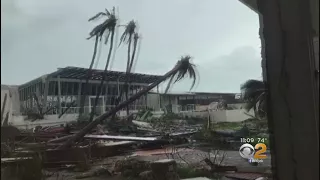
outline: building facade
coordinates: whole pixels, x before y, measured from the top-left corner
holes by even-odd
[[[26,114],[28,111],[37,109],[39,105],[43,108],[43,112],[48,110],[47,114],[61,114],[62,112],[67,110],[66,114],[78,113],[79,109],[81,96],[86,95],[84,112],[87,113],[91,112],[91,107],[93,106],[100,82],[102,78],[103,72],[102,70],[93,70],[86,90],[85,89],[86,80],[88,69],[75,67],[67,67],[65,68],[60,68],[56,71],[47,75],[42,76],[20,86],[19,87],[19,91],[20,105],[22,114]],[[126,79],[126,72],[108,71],[106,80],[103,87],[98,103],[96,111],[98,115],[115,106],[115,99],[120,96]],[[134,94],[149,84],[157,80],[161,76],[149,75],[145,74],[131,73],[130,76],[129,96]],[[130,110],[137,110],[141,108],[145,108],[147,104],[147,96],[142,96],[142,97],[129,106]],[[66,107],[71,106],[70,109]]]
[[[227,104],[239,104],[243,103],[238,93],[215,93],[203,92],[181,93],[169,93],[165,94],[161,93],[154,93],[150,92],[148,96],[148,106],[153,108],[156,110],[162,109],[166,109],[175,113],[182,111],[199,111],[207,109],[209,105],[210,104],[214,102],[219,102],[222,100]]]

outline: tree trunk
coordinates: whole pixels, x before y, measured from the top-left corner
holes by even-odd
[[[79,132],[76,134],[61,146],[57,148],[61,149],[64,148],[65,148],[69,146],[74,142],[80,139],[92,129],[102,121],[106,119],[117,112],[118,111],[125,107],[129,104],[133,102],[142,96],[147,93],[152,89],[164,81],[169,77],[176,73],[181,67],[181,63],[179,64],[178,64],[171,70],[155,82],[145,88],[137,93],[138,94],[135,94],[127,100],[126,101],[121,103],[114,108],[98,117]]]
[[[165,93],[167,93],[169,89],[171,84],[174,77],[173,75],[170,79],[170,81],[169,81],[167,86],[165,90]]]
[[[127,77],[126,83],[128,83],[128,85],[127,89],[129,89],[131,84],[130,73],[132,72],[132,68],[134,60],[134,59],[136,52],[137,45],[138,39],[135,38],[134,41],[134,45],[133,52],[131,56],[131,60],[129,65]],[[127,114],[129,117],[129,106],[127,106]],[[128,98],[129,97],[126,97],[126,101]],[[131,45],[131,42],[130,43]]]
[[[129,72],[131,72],[134,60],[137,48],[138,38],[134,38],[134,46],[133,44],[134,47],[133,52],[131,58],[131,60],[129,68]]]
[[[127,68],[126,71],[126,80],[124,88],[125,88],[125,97],[127,101],[129,99],[128,95],[129,89],[128,81],[128,77],[130,73],[130,63],[131,65],[130,61],[131,59],[130,57],[131,51],[132,35],[131,33],[129,36],[128,51],[127,67],[125,68]],[[127,105],[126,108],[127,116],[129,116],[129,105]]]
[[[95,42],[93,55],[92,58],[91,63],[87,72],[87,76],[85,84],[84,89],[83,88],[84,92],[82,96],[81,95],[80,106],[79,113],[79,117],[83,114],[84,110],[84,107],[86,96],[88,92],[89,87],[88,86],[90,77],[91,79],[92,69],[94,64],[95,56],[96,58],[97,49],[99,38],[99,36],[96,36]]]
[[[90,123],[93,119],[94,115],[96,111],[96,106],[97,108],[99,98],[103,88],[104,82],[107,77],[108,68],[110,61],[111,56],[113,48],[114,34],[114,28],[111,33],[112,33],[111,36],[109,51],[106,64],[104,72],[99,86],[97,94],[96,94],[94,106],[92,108],[90,116]]]

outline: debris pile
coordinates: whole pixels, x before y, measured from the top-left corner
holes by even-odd
[[[25,170],[21,166],[31,167],[25,164],[36,164],[32,167],[41,169],[40,174],[43,174],[44,169],[49,171],[53,169],[66,170],[74,172],[73,177],[77,179],[83,179],[92,176],[113,176],[134,177],[138,179],[156,179],[159,177],[167,179],[179,179],[179,175],[183,177],[183,173],[179,170],[180,166],[189,165],[196,162],[202,164],[196,168],[195,174],[205,176],[210,176],[217,173],[232,172],[238,171],[236,166],[222,165],[224,157],[214,158],[208,156],[199,158],[189,163],[190,158],[183,159],[183,154],[194,156],[196,150],[204,153],[203,145],[197,145],[197,143],[201,144],[202,140],[196,137],[199,133],[203,133],[202,125],[189,125],[181,120],[171,120],[168,126],[157,129],[158,123],[139,121],[135,118],[129,122],[120,119],[114,123],[113,130],[106,124],[100,124],[93,129],[80,140],[72,144],[72,146],[65,148],[60,148],[67,140],[83,128],[83,123],[76,123],[58,126],[44,127],[38,127],[28,130],[23,131],[11,126],[5,126],[1,127],[1,164],[4,169],[20,167],[21,175],[27,171],[38,171],[36,170]],[[218,131],[207,137],[210,141],[215,137],[222,141],[221,137],[227,139],[234,136],[237,137],[238,133],[223,133]],[[102,163],[108,159],[115,157],[119,158],[113,163]],[[99,169],[95,167],[101,162]],[[181,128],[183,123],[186,128]],[[218,145],[209,144],[213,147]],[[138,159],[142,157],[147,159]],[[3,174],[7,176],[8,172]],[[26,177],[31,175],[22,175]],[[127,130],[123,130],[126,126]],[[220,162],[216,160],[220,158]],[[52,176],[47,174],[45,176]]]

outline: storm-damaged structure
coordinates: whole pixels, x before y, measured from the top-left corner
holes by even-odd
[[[88,69],[76,67],[67,67],[65,68],[60,68],[55,72],[42,76],[20,86],[19,87],[19,93],[20,105],[22,114],[26,114],[30,110],[38,108],[39,104],[46,110],[50,110],[46,114],[60,114],[67,109],[67,114],[78,113],[79,109],[81,96],[85,95],[84,91],[87,74]],[[108,71],[105,85],[100,96],[96,112],[100,114],[108,110],[114,106],[116,97],[120,96],[121,90],[125,84],[126,76],[126,72]],[[102,78],[103,70],[92,70],[92,74],[88,84],[89,89],[86,95],[84,111],[85,113],[89,113],[94,103],[98,88]],[[144,87],[160,78],[161,76],[143,74],[135,73],[131,73],[130,76],[129,96],[133,95]],[[130,110],[136,110],[147,107],[147,96],[146,94],[129,106]]]

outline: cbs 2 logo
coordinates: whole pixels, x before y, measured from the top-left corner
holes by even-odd
[[[259,143],[254,146],[254,147],[250,144],[243,144],[240,148],[240,155],[245,158],[263,159],[266,159],[267,157],[267,155],[265,153],[267,149],[266,145],[263,143]]]

